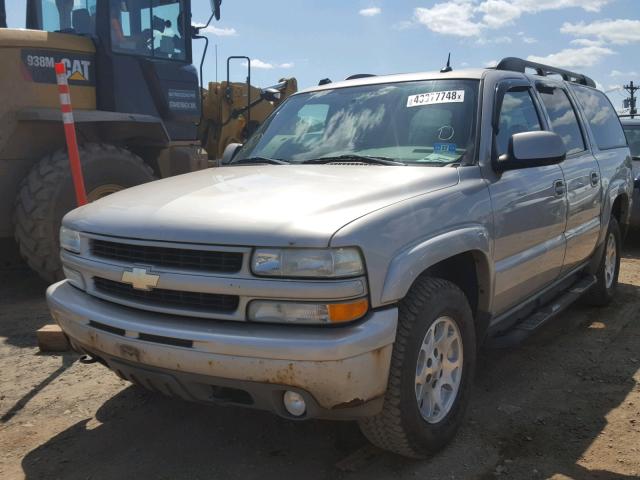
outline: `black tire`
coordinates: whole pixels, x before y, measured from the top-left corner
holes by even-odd
[[[605,242],[601,260],[596,275],[597,282],[585,297],[586,302],[590,305],[595,306],[605,306],[609,304],[613,298],[617,289],[621,255],[621,244],[622,242],[620,229],[616,218],[612,216],[610,220],[606,236],[604,242]],[[616,252],[615,268],[613,277],[613,281],[608,284],[606,272],[607,244],[611,236],[613,236]]]
[[[50,283],[63,278],[59,256],[59,230],[62,217],[76,206],[74,189],[66,151],[58,151],[37,162],[20,185],[14,212],[14,233],[21,253],[30,267],[46,281]],[[110,145],[98,144],[88,144],[79,149],[86,191],[89,196],[93,192],[100,196],[100,189],[109,194],[112,186],[129,187],[154,180],[153,170],[139,157],[127,150]]]
[[[470,396],[476,361],[476,346],[473,316],[466,296],[454,283],[437,278],[425,277],[419,279],[399,306],[399,324],[393,350],[388,384],[382,412],[373,417],[363,419],[359,421],[360,428],[369,441],[380,448],[411,458],[423,458],[438,451],[452,439],[463,420]],[[446,416],[436,423],[429,423],[423,419],[419,409],[415,391],[416,368],[421,345],[426,333],[435,320],[446,315],[454,320],[460,332],[463,350],[462,375],[457,396]]]

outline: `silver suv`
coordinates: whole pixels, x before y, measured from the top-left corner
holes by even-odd
[[[591,303],[605,306],[616,292],[621,239],[628,224],[633,188],[630,152],[619,120],[607,97],[585,76],[509,57],[493,69],[364,77],[315,87],[291,96],[242,147],[230,146],[225,153],[225,166],[158,181],[123,191],[73,211],[64,218],[59,241],[66,279],[49,287],[47,294],[51,312],[77,349],[127,379],[151,389],[190,400],[256,407],[293,419],[320,418],[357,419],[365,435],[377,446],[411,457],[424,457],[452,439],[468,405],[479,344],[514,345],[586,292]]]
[[[633,202],[634,206],[631,213],[630,225],[636,229],[640,229],[640,115],[622,115],[621,120],[625,134],[627,138],[632,157],[634,182],[635,187],[634,191]]]

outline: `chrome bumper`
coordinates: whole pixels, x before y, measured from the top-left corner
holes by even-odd
[[[117,370],[119,363],[130,369],[148,370],[149,375],[164,375],[174,380],[197,400],[202,400],[202,395],[195,395],[190,385],[235,388],[249,393],[262,391],[268,386],[275,395],[287,388],[302,392],[310,399],[313,407],[307,416],[339,417],[341,409],[348,409],[351,416],[359,416],[353,407],[377,400],[376,405],[381,406],[381,399],[386,389],[392,348],[397,327],[397,309],[393,308],[371,313],[357,324],[336,328],[254,324],[155,314],[118,305],[95,298],[63,281],[50,286],[47,291],[47,299],[52,315],[77,347],[101,357],[110,368]],[[257,401],[255,407],[283,412]],[[366,409],[367,414],[376,413]]]

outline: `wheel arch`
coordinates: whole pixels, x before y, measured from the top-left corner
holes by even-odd
[[[381,298],[382,303],[391,303],[401,300],[420,277],[427,275],[439,277],[453,282],[466,294],[476,319],[484,318],[490,310],[493,287],[493,270],[491,261],[489,234],[484,226],[471,226],[445,233],[418,243],[399,253],[392,261],[386,275]]]

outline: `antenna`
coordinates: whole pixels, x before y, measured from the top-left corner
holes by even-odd
[[[440,72],[443,73],[447,73],[452,71],[452,67],[450,66],[450,62],[451,56],[450,52],[449,52],[446,66],[441,69]]]

